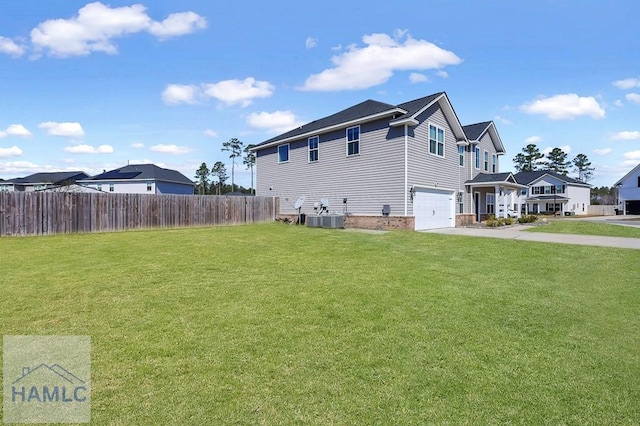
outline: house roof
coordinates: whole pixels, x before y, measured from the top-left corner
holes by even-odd
[[[524,185],[530,185],[537,180],[546,175],[548,175],[566,183],[574,185],[591,186],[587,184],[578,180],[561,174],[550,170],[537,170],[539,171],[525,172],[520,172],[515,174],[514,176],[517,182]]]
[[[100,181],[129,180],[150,180],[172,182],[193,185],[195,184],[180,172],[174,170],[162,168],[152,164],[140,164],[136,165],[129,165],[116,169],[108,171],[102,173],[87,179],[83,179],[83,182]]]
[[[622,185],[623,181],[633,174],[639,169],[640,169],[640,164],[639,164],[635,167],[619,180],[613,185],[616,186]]]
[[[18,178],[5,181],[6,183],[21,184],[58,184],[67,181],[74,181],[84,179],[89,177],[89,175],[82,171],[71,171],[69,172],[48,172],[36,173],[22,178]]]
[[[505,172],[503,173],[480,173],[472,179],[465,182],[465,185],[474,186],[481,186],[493,184],[507,184],[507,186],[516,187],[524,187],[526,186],[517,182],[511,172]]]
[[[277,143],[281,143],[300,138],[330,131],[351,124],[355,125],[387,116],[393,116],[392,125],[401,125],[405,124],[414,125],[418,123],[416,117],[436,102],[440,102],[446,117],[450,122],[457,140],[467,142],[467,138],[456,114],[451,105],[445,92],[440,92],[396,105],[384,103],[373,100],[368,100],[326,117],[316,120],[255,145],[252,149],[257,150]]]
[[[463,129],[469,141],[479,141],[485,133],[489,133],[496,147],[497,153],[501,154],[506,152],[504,146],[498,133],[495,125],[493,121],[485,121],[487,122],[482,122],[463,126]]]

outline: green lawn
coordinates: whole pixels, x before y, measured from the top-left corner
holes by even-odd
[[[465,237],[397,231],[379,235],[273,224],[248,226],[47,237],[0,239],[0,327],[3,335],[44,334],[90,335],[92,339],[92,421],[97,424],[134,425],[300,424],[364,425],[447,424],[639,424],[640,416],[640,251]]]
[[[606,223],[594,222],[589,222],[581,220],[571,219],[551,219],[548,225],[538,226],[528,229],[529,232],[557,233],[587,235],[602,236],[625,237],[640,238],[640,227],[632,227]]]

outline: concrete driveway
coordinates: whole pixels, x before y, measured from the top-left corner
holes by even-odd
[[[567,234],[558,234],[534,232],[524,232],[533,225],[515,225],[510,227],[490,228],[447,228],[422,231],[421,232],[478,237],[496,238],[529,241],[552,243],[580,245],[610,247],[632,249],[640,250],[640,238],[609,237],[603,236],[594,236]]]

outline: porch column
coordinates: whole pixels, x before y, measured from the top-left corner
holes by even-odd
[[[493,213],[495,217],[500,217],[499,215],[499,211],[500,201],[502,201],[503,207],[504,207],[504,201],[505,200],[500,200],[500,186],[496,184],[494,187],[494,213]],[[503,210],[503,216],[501,217],[504,217],[504,209]]]

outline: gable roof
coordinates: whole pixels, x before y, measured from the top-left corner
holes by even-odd
[[[24,177],[4,181],[8,183],[21,184],[59,184],[68,181],[74,181],[87,178],[90,176],[86,173],[81,171],[71,171],[69,172],[45,172],[37,173]]]
[[[137,165],[128,165],[120,168],[107,171],[87,179],[84,179],[83,182],[87,182],[105,180],[109,181],[120,180],[150,180],[170,182],[192,185],[195,184],[180,172],[174,170],[162,168],[152,164],[139,164]]]
[[[467,138],[455,112],[452,107],[445,92],[439,92],[434,94],[397,105],[393,105],[372,100],[368,100],[326,117],[316,120],[255,145],[251,150],[258,150],[276,144],[315,135],[351,125],[356,125],[388,116],[392,117],[391,126],[398,126],[407,124],[412,126],[418,124],[416,117],[436,102],[439,102],[446,117],[450,122],[457,140],[467,142]]]
[[[504,172],[502,173],[480,173],[472,179],[466,181],[464,185],[476,186],[480,186],[492,184],[509,184],[509,186],[522,187],[526,186],[517,182],[514,176],[511,172]]]
[[[491,138],[494,142],[495,147],[498,154],[506,153],[504,146],[498,133],[495,125],[493,121],[485,121],[487,122],[482,122],[463,126],[463,129],[467,137],[471,142],[475,141],[479,141],[485,133],[489,133]]]
[[[639,164],[631,170],[613,185],[616,186],[622,185],[623,181],[625,180],[633,174],[640,169],[640,164]]]
[[[576,185],[586,186],[590,187],[590,185],[573,178],[569,177],[553,171],[549,170],[537,170],[539,171],[524,172],[520,172],[515,174],[514,176],[517,182],[524,185],[529,185],[538,180],[545,175],[548,175],[559,180],[569,184]]]

